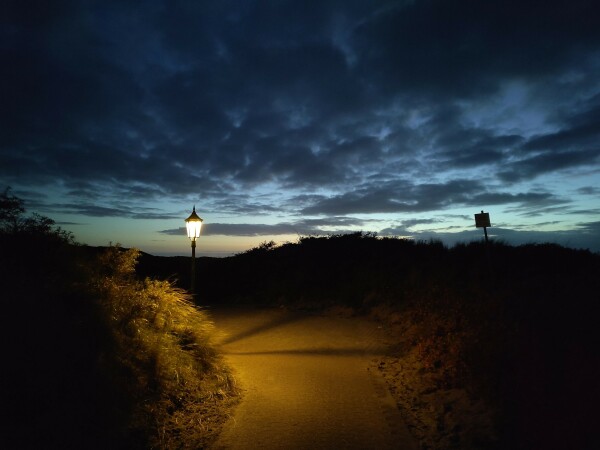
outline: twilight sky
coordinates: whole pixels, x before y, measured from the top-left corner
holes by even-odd
[[[205,223],[196,254],[221,256],[243,251],[263,241],[292,242],[302,235],[365,231],[424,239],[436,237],[448,244],[482,238],[482,230],[474,227],[473,214],[485,210],[491,218],[490,234],[513,244],[548,241],[600,251],[600,29],[595,1],[464,0],[362,1],[357,0],[273,1],[24,1],[8,0],[0,8],[0,190],[10,185],[14,194],[24,199],[28,210],[51,217],[83,243],[102,246],[114,241],[157,255],[190,255],[183,222],[194,205]]]

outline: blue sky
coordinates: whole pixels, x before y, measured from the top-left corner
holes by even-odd
[[[2,10],[0,184],[25,200],[28,209],[51,217],[83,243],[102,246],[114,241],[157,255],[190,254],[183,221],[195,206],[205,225],[197,249],[198,255],[223,256],[246,250],[263,241],[294,242],[298,236],[363,231],[422,239],[438,238],[448,244],[482,238],[482,230],[475,229],[473,215],[483,209],[491,214],[491,235],[511,243],[550,242],[600,251],[600,33],[592,1],[301,1],[160,1],[128,2],[107,0],[42,2],[36,6],[10,0]]]

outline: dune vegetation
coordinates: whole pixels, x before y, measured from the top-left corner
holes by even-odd
[[[550,244],[534,244],[515,247],[498,242],[462,244],[449,248],[438,242],[420,242],[358,233],[323,237],[309,236],[281,246],[268,242],[230,258],[200,258],[196,264],[200,304],[283,307],[338,314],[371,316],[389,330],[390,354],[372,363],[387,381],[405,419],[423,449],[473,449],[590,448],[594,438],[598,372],[596,306],[600,300],[600,255]],[[0,265],[5,353],[2,405],[10,414],[10,432],[2,439],[5,448],[202,448],[210,445],[237,393],[233,380],[211,341],[215,331],[206,313],[181,289],[189,285],[189,258],[161,258],[114,246],[99,250],[77,245],[72,236],[41,215],[26,216],[21,201],[6,191],[0,198]]]
[[[593,374],[598,372],[596,306],[600,300],[600,255],[550,244],[534,244],[515,247],[497,242],[460,244],[449,249],[439,242],[421,242],[357,233],[324,237],[303,237],[297,242],[278,246],[270,241],[241,254],[220,260],[203,259],[198,266],[204,296],[224,303],[277,306],[371,316],[389,329],[391,338],[390,354],[375,364],[385,377],[409,426],[424,448],[436,449],[463,448],[548,448],[586,448],[593,436],[596,384]]]
[[[215,329],[206,313],[194,306],[188,294],[167,281],[136,277],[135,266],[140,252],[113,246],[103,249],[91,249],[76,245],[72,236],[54,225],[50,219],[39,216],[26,216],[21,201],[6,191],[0,198],[0,224],[2,301],[5,323],[3,330],[8,351],[3,389],[3,406],[10,416],[10,433],[2,439],[5,448],[204,448],[214,439],[220,425],[226,418],[227,405],[235,401],[237,392],[232,378],[211,341]]]

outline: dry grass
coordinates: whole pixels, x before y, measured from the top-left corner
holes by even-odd
[[[134,278],[134,267],[139,253],[135,250],[122,251],[117,247],[111,247],[100,258],[100,271],[96,279],[96,288],[114,341],[115,353],[111,358],[112,371],[130,396],[133,406],[131,428],[135,433],[148,437],[147,445],[153,448],[204,448],[214,439],[219,426],[226,418],[224,411],[235,401],[237,392],[233,378],[210,341],[215,329],[207,314],[193,305],[189,294],[166,281],[147,280],[139,281]]]

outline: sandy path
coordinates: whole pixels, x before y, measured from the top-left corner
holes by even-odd
[[[235,369],[237,379],[244,392],[244,396],[215,446],[219,449],[413,449],[417,446],[410,436],[380,375],[369,369],[370,362],[383,352],[383,335],[375,324],[361,319],[336,318],[301,314],[282,310],[217,310],[212,312],[217,327],[224,332],[220,342],[229,364]]]

